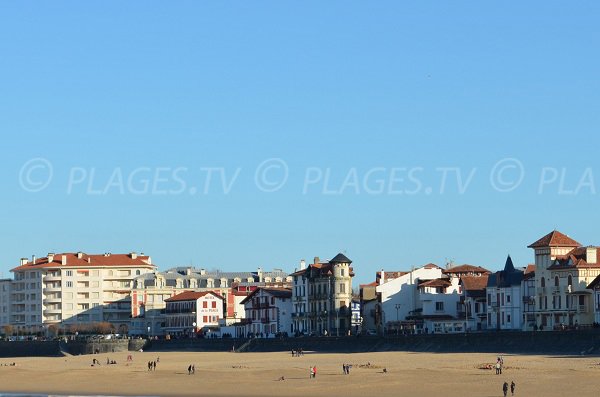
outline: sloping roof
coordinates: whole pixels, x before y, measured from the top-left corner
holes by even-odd
[[[448,269],[443,270],[443,273],[455,274],[462,273],[462,274],[467,273],[487,273],[487,274],[491,273],[490,271],[482,267],[466,264],[462,264],[464,265],[454,266]]]
[[[554,230],[540,239],[528,246],[528,248],[555,247],[580,247],[581,244],[564,234],[556,230]]]
[[[600,275],[599,275],[585,288],[588,289],[593,289],[599,286],[600,286]]]
[[[342,253],[338,253],[334,258],[329,261],[331,263],[352,263],[352,261],[343,254]]]
[[[486,275],[476,276],[465,276],[461,277],[461,281],[464,289],[468,292],[473,291],[485,290],[489,277],[486,273]]]
[[[451,286],[451,284],[448,280],[442,279],[432,279],[434,280],[430,280],[419,283],[419,287],[441,287],[445,288]]]
[[[219,299],[223,299],[223,297],[211,291],[198,292],[192,291],[187,291],[182,293],[181,293],[165,300],[165,302],[188,301],[196,300],[200,298],[209,294],[213,295]]]
[[[253,291],[244,299],[239,304],[244,304],[248,301],[252,299],[255,295],[261,291],[263,291],[277,298],[286,299],[292,297],[292,290],[289,288],[258,288]]]
[[[600,248],[598,247],[579,247],[572,250],[565,255],[557,257],[553,263],[553,264],[547,268],[551,270],[556,270],[574,268],[596,268],[600,267]],[[591,258],[592,262],[588,262],[587,251],[590,248],[595,249],[595,258]]]
[[[94,254],[90,255],[82,253],[79,258],[78,253],[60,253],[54,255],[51,262],[48,257],[36,259],[34,263],[30,262],[12,269],[12,272],[33,269],[63,267],[108,267],[117,266],[155,268],[155,266],[151,264],[151,260],[149,256],[144,256],[128,254]],[[66,256],[66,264],[62,265],[62,258]]]

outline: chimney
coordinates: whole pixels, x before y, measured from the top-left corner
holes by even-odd
[[[137,253],[135,252],[131,252],[130,255],[131,259],[133,259],[133,260],[137,259]]]
[[[68,255],[64,254],[62,256],[62,261],[61,263],[63,266],[67,264],[67,256]]]
[[[320,259],[317,255],[317,257],[314,257],[314,261],[313,264],[317,264],[320,263]]]
[[[304,270],[306,267],[306,262],[303,258],[300,262],[300,270]]]
[[[202,268],[200,270],[200,275],[204,275],[206,274],[206,270]]]
[[[21,258],[20,261],[20,265],[22,266],[27,264],[28,260],[28,258]]]
[[[383,269],[382,269],[380,273],[380,280],[379,284],[381,285],[385,283],[385,273]]]
[[[91,259],[89,256],[87,259],[88,264],[91,263]]]
[[[187,268],[186,269],[186,275],[189,275],[187,276],[191,275],[192,271],[193,270],[189,267]]]
[[[77,257],[78,259],[82,259],[83,255],[83,252],[79,251],[81,252],[77,252]]]
[[[258,276],[259,280],[259,282],[263,282],[263,275],[262,268],[259,267],[257,271]]]
[[[50,263],[54,261],[54,255],[55,257],[54,253],[48,253],[47,257],[48,261],[48,263]]]
[[[589,264],[596,264],[597,262],[597,248],[593,246],[590,246],[586,248],[586,262]]]
[[[31,260],[32,264],[35,264],[36,260],[36,256],[34,255],[32,255],[32,262]]]

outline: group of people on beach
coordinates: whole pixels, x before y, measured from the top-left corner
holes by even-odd
[[[190,375],[195,374],[195,366],[194,364],[190,364],[188,367],[188,375]]]
[[[497,359],[495,366],[496,374],[496,375],[500,375],[502,374],[502,370],[504,365],[504,361],[502,356],[498,356]]]
[[[350,368],[353,366],[349,364],[345,364],[344,362],[343,367],[343,372],[345,375],[349,375],[350,373]]]
[[[316,378],[317,372],[317,367],[315,366],[311,366],[310,369],[310,378]]]
[[[154,371],[156,370],[157,362],[159,361],[155,360],[153,361],[148,361],[148,371]]]
[[[299,357],[304,355],[302,347],[291,351],[292,357]]]
[[[504,397],[506,397],[509,389],[509,384],[506,382],[505,381],[502,388]],[[514,396],[516,385],[514,381],[511,381],[510,388],[511,396]]]

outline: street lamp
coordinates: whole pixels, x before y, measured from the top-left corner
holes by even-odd
[[[401,306],[401,304],[395,304],[395,307],[397,315],[397,336],[399,333],[399,310]]]
[[[197,323],[195,322],[192,323],[193,326],[192,331],[192,335],[190,336],[194,336],[194,335],[196,331],[196,329]]]

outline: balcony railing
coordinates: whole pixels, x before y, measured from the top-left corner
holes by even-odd
[[[546,287],[538,287],[536,290],[538,294],[546,294],[547,292],[547,291]]]

